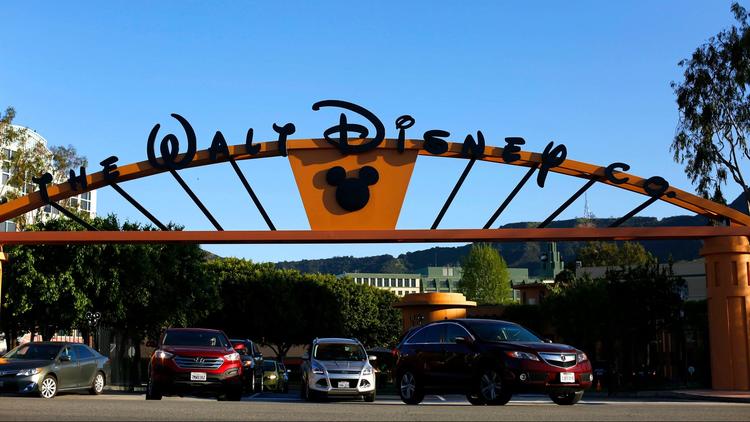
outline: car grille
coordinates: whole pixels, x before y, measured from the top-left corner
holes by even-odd
[[[577,361],[576,354],[572,353],[538,353],[548,364],[555,366],[564,368],[568,368],[576,365]]]
[[[223,359],[221,358],[188,357],[180,356],[176,356],[174,359],[176,365],[181,368],[190,369],[218,369],[223,363]]]
[[[358,374],[361,372],[358,370],[328,370],[328,373],[331,374]]]

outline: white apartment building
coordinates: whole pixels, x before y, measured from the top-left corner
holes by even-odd
[[[344,273],[343,277],[350,277],[357,284],[367,285],[391,291],[396,295],[400,297],[413,293],[420,293],[422,274],[406,274],[368,273]]]
[[[6,185],[11,176],[11,161],[19,146],[17,143],[3,146],[0,152],[0,193],[4,193],[8,189],[14,189]],[[96,191],[91,191],[76,196],[70,199],[70,205],[77,208],[79,211],[88,213],[91,218],[96,217]],[[39,134],[31,129],[16,125],[12,125],[15,130],[24,130],[30,145],[40,142],[49,151],[47,141]],[[60,212],[52,206],[48,205],[42,209],[41,221],[45,221],[51,218],[57,218]],[[0,223],[0,232],[17,231],[16,223],[11,220]],[[31,189],[35,190],[38,187],[31,182],[31,175],[28,180],[21,193],[25,194]],[[31,221],[33,217],[38,211],[32,211],[26,214],[27,221]],[[56,184],[61,181],[55,181]]]

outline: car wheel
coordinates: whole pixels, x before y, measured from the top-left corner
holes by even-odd
[[[486,401],[481,398],[479,394],[474,393],[470,393],[466,395],[467,400],[473,405],[478,405],[476,406],[483,405],[487,405]]]
[[[479,377],[478,394],[478,398],[479,398],[489,405],[505,405],[511,399],[511,394],[504,385],[502,379],[496,370],[484,370]]]
[[[95,395],[100,395],[103,391],[105,384],[105,377],[102,372],[98,372],[94,378],[91,388],[89,390],[90,394]]]
[[[573,391],[562,393],[553,393],[549,395],[553,402],[559,405],[573,405],[579,402],[583,396],[584,392],[582,389],[578,391]]]
[[[364,395],[364,401],[367,402],[374,402],[376,398],[376,392],[374,392]]]
[[[41,398],[47,399],[51,399],[56,395],[57,391],[57,381],[55,377],[51,375],[47,375],[42,381],[39,387],[39,394]]]
[[[404,371],[399,379],[399,395],[404,403],[414,405],[418,404],[423,400],[424,396],[423,387],[414,373],[410,371]]]
[[[238,388],[234,388],[227,391],[226,396],[226,400],[231,401],[241,401],[242,395],[242,388],[240,387]]]
[[[157,388],[152,380],[149,380],[147,386],[146,396],[146,400],[160,400],[162,399],[162,395],[161,391]]]

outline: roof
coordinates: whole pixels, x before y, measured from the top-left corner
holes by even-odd
[[[199,332],[208,332],[215,333],[220,332],[222,331],[217,329],[197,328],[190,328],[183,327],[179,328],[168,328],[164,331],[179,331],[186,332],[184,331]]]
[[[314,343],[338,343],[355,344],[359,344],[359,341],[355,339],[343,338],[317,338]]]
[[[32,342],[28,342],[23,344],[45,345],[56,345],[60,346],[65,345],[82,345],[87,346],[86,344],[78,342],[66,341],[34,341]]]

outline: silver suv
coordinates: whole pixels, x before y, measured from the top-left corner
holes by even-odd
[[[336,338],[320,338],[313,341],[308,350],[303,356],[301,397],[309,401],[331,397],[363,397],[366,402],[373,402],[376,396],[375,371],[370,362],[376,360],[375,356],[368,356],[364,348],[360,342],[354,339]]]

